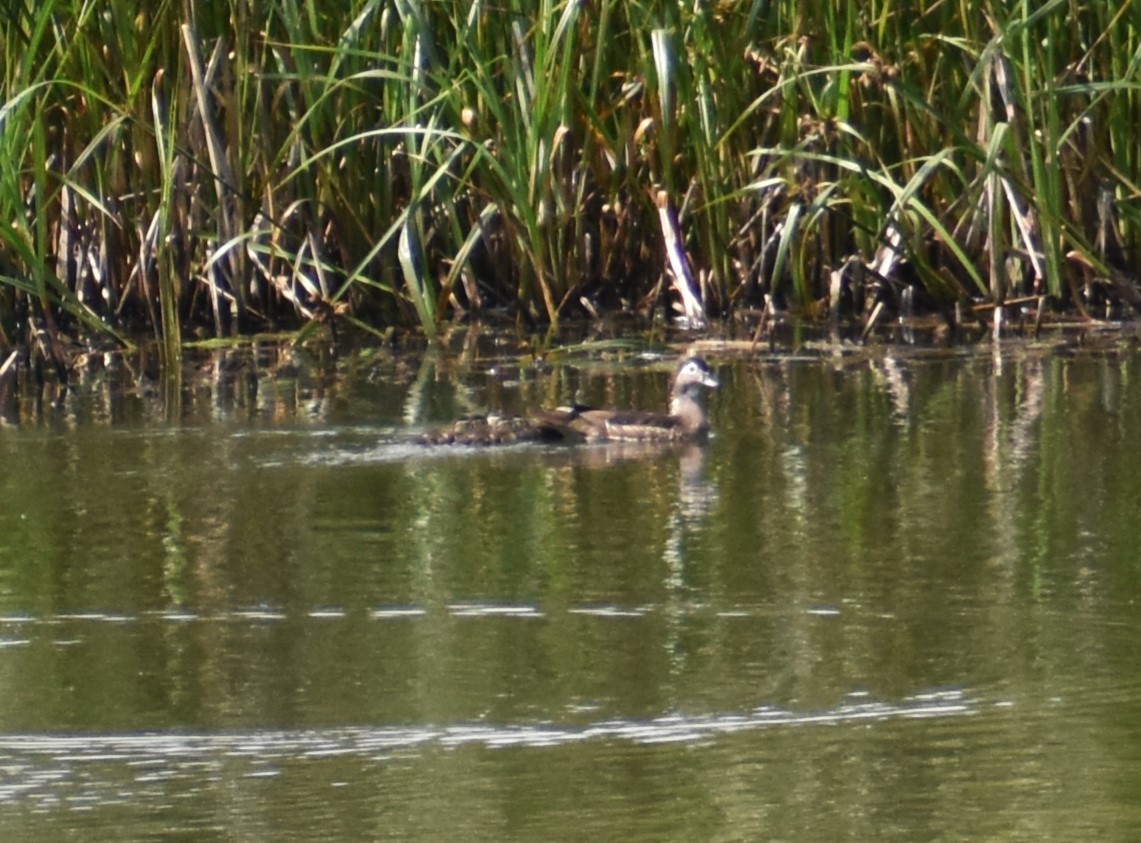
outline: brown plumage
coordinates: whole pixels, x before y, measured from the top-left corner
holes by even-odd
[[[592,441],[673,441],[699,439],[708,433],[708,423],[702,399],[703,388],[718,388],[719,382],[706,362],[701,357],[687,357],[681,361],[674,375],[668,413],[600,409],[578,405],[571,407],[539,411],[526,419],[518,417],[473,417],[461,420],[451,427],[422,436],[419,441],[425,444],[492,445],[532,441],[556,441],[562,439],[574,439]]]
[[[534,423],[523,417],[487,415],[466,417],[444,428],[427,432],[416,439],[418,443],[428,445],[451,445],[486,446],[538,441],[556,441],[565,437],[560,432]]]

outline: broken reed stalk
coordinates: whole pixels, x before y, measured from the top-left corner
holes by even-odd
[[[215,251],[226,250],[225,263],[228,278],[237,278],[236,251],[231,247],[238,233],[234,203],[236,182],[213,108],[212,94],[214,83],[214,74],[207,76],[200,53],[200,41],[191,23],[184,23],[180,29],[190,71],[198,115],[205,138],[215,192],[214,216],[216,224],[216,238]],[[225,294],[220,288],[218,274],[224,267],[212,258],[204,277],[210,296],[216,335],[223,336],[226,332],[223,311]],[[226,41],[224,37],[216,40],[210,67],[216,68],[224,58]],[[233,297],[235,306],[239,305],[239,298]]]

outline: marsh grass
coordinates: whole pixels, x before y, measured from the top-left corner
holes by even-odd
[[[669,297],[658,205],[674,210],[705,309],[725,316],[770,300],[814,314],[844,306],[859,316],[918,289],[936,309],[1032,296],[1095,315],[1135,303],[1139,242],[1141,11],[1133,4],[977,4],[706,3],[366,0],[319,5],[287,0],[158,5],[141,11],[123,4],[51,0],[14,6],[3,22],[0,205],[0,350],[34,346],[56,361],[60,339],[103,334],[121,343],[150,331],[176,356],[184,337],[353,324],[378,331],[395,324],[417,324],[428,335],[457,313],[503,309],[543,324],[583,313],[661,308]]]

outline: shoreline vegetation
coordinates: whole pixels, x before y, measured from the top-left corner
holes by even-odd
[[[430,339],[458,317],[499,315],[533,327],[618,314],[659,317],[680,309],[691,327],[727,319],[758,339],[775,310],[809,319],[840,318],[871,330],[885,314],[935,313],[949,327],[1027,318],[1125,318],[1141,307],[1137,270],[1141,263],[1141,7],[1136,4],[884,4],[757,2],[662,3],[573,0],[566,2],[295,2],[160,3],[141,11],[124,3],[49,2],[14,5],[3,21],[0,202],[0,379],[32,364],[67,375],[71,352],[157,340],[164,360],[177,365],[185,341],[284,331],[301,343],[316,333],[417,327]]]

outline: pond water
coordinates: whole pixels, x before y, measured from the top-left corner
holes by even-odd
[[[477,409],[511,412],[572,401],[654,409],[665,406],[672,355],[567,355],[542,369],[487,348],[418,356],[372,353],[344,361],[247,368],[222,358],[175,385],[97,367],[58,403],[9,402],[0,431],[0,840],[13,841],[178,839],[244,841],[389,839],[614,840],[1132,840],[1141,837],[1141,361],[1125,343],[1098,350],[989,344],[983,349],[707,354],[723,382],[709,403],[714,434],[707,445],[660,449],[535,445],[490,449],[420,448],[412,432]]]

